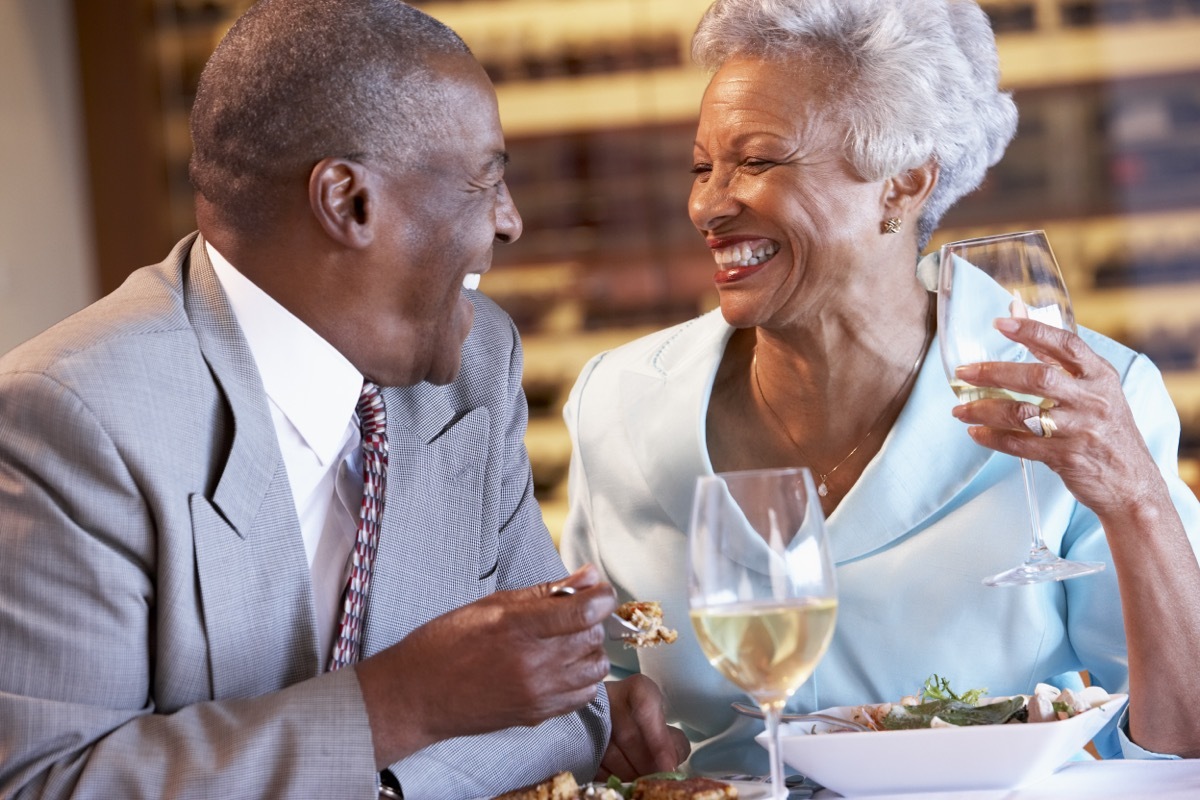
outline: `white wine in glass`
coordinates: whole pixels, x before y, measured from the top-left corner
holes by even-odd
[[[837,606],[835,576],[825,530],[824,517],[810,472],[805,467],[720,473],[698,478],[689,533],[689,613],[701,647],[711,664],[759,705],[767,722],[772,795],[775,800],[787,798],[779,744],[780,715],[789,697],[809,678],[828,647],[835,625]]]
[[[1053,406],[1052,400],[993,387],[977,387],[959,379],[955,373],[957,367],[972,363],[997,362],[1037,363],[1036,356],[995,329],[994,322],[999,317],[1028,317],[1064,330],[1075,331],[1074,314],[1063,278],[1044,232],[1039,230],[998,235],[948,243],[941,247],[938,292],[938,329],[942,360],[954,392],[963,402],[992,398],[1028,402],[1045,409]],[[984,579],[988,586],[1014,586],[1066,579],[1096,573],[1105,567],[1102,562],[1078,562],[1066,560],[1049,550],[1043,540],[1037,508],[1033,466],[1027,459],[1020,459],[1029,513],[1031,544],[1027,558],[1020,565]]]

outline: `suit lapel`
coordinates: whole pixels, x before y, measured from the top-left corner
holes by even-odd
[[[488,462],[490,415],[486,407],[459,413],[451,403],[449,389],[424,383],[412,387],[383,389],[388,417],[389,460],[383,528],[376,555],[363,633],[363,657],[392,644],[423,623],[482,595],[481,563],[494,564],[497,539],[482,536],[483,485]]]
[[[249,532],[262,502],[275,477],[276,463],[280,457],[261,379],[248,346],[234,317],[209,261],[201,238],[197,237],[192,249],[186,284],[186,309],[195,331],[203,354],[230,407],[235,423],[232,441],[224,470],[213,494],[213,501],[233,528],[243,537]]]
[[[185,270],[184,303],[201,350],[232,416],[225,462],[210,494],[191,496],[193,531],[215,697],[252,696],[284,687],[319,671],[312,584],[292,497],[259,373],[210,263],[200,237],[195,238]]]

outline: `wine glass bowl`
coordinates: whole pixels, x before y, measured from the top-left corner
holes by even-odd
[[[786,798],[779,744],[779,717],[788,698],[809,678],[828,647],[835,625],[837,606],[835,575],[824,526],[824,518],[811,473],[805,467],[720,473],[698,478],[689,534],[689,606],[691,620],[701,647],[712,666],[757,702],[766,719],[773,797]]]
[[[952,389],[963,403],[987,398],[1027,402],[1044,409],[1052,408],[1055,401],[1002,388],[971,385],[957,376],[956,368],[968,364],[986,362],[1038,363],[1038,359],[1026,347],[1007,338],[993,326],[996,318],[1011,317],[1031,318],[1057,328],[1075,332],[1075,320],[1067,288],[1044,231],[1017,232],[948,243],[940,248],[938,295],[938,328],[941,357]],[[1033,466],[1027,459],[1020,459],[1030,519],[1031,546],[1029,555],[1020,566],[983,579],[988,586],[1022,585],[1089,575],[1104,568],[1103,562],[1071,562],[1051,552],[1044,543],[1037,508]]]

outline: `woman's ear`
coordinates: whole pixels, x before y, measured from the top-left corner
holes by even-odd
[[[889,179],[885,185],[884,206],[885,218],[898,218],[902,220],[915,220],[919,215],[921,209],[936,185],[940,169],[934,158],[922,165],[906,171]]]
[[[373,240],[374,214],[377,197],[378,180],[373,172],[361,164],[343,158],[326,158],[315,165],[310,174],[308,189],[310,208],[318,223],[328,236],[346,247],[360,249],[370,245]]]

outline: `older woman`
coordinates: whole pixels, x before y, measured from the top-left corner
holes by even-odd
[[[692,54],[714,73],[703,99],[695,145],[690,217],[713,254],[720,310],[598,356],[583,370],[565,412],[574,439],[570,516],[562,545],[568,562],[596,562],[623,598],[659,599],[669,619],[687,628],[685,534],[695,478],[716,471],[804,464],[817,475],[838,570],[840,606],[835,639],[815,674],[792,698],[793,710],[900,698],[936,672],[960,688],[986,687],[994,694],[1028,693],[1039,680],[1070,681],[1082,669],[1106,689],[1130,693],[1127,721],[1098,742],[1103,755],[1200,755],[1200,714],[1195,713],[1194,670],[1200,659],[1200,573],[1195,554],[1200,505],[1177,475],[1178,419],[1155,367],[1145,358],[1090,330],[1071,335],[1026,319],[1004,323],[1004,334],[1065,367],[991,364],[968,368],[962,379],[1055,399],[1053,437],[1037,438],[1021,422],[1039,411],[1025,402],[986,400],[957,405],[938,359],[932,295],[913,269],[941,215],[999,159],[1015,128],[1015,107],[997,88],[998,58],[987,18],[975,3],[945,0],[717,0],[696,30]],[[671,716],[695,743],[690,765],[700,773],[764,772],[766,755],[751,739],[760,725],[729,710],[740,693],[708,665],[689,629],[675,645],[649,650],[612,650],[616,670],[643,672],[663,687]],[[1020,463],[1013,455],[1040,461],[1040,510],[1049,547],[1074,559],[1108,562],[1107,571],[1077,580],[1006,589],[984,588],[981,578],[1007,567],[1026,543]]]

